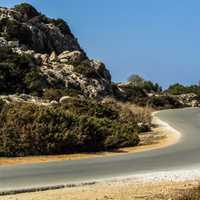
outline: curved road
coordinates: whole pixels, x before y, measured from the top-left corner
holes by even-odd
[[[194,108],[185,109],[162,111],[156,114],[158,118],[166,122],[171,126],[182,133],[182,139],[175,145],[162,149],[153,150],[146,152],[122,155],[110,157],[95,158],[70,161],[50,162],[52,163],[26,165],[10,166],[4,166],[0,167],[0,192],[5,192],[5,191],[26,189],[50,186],[55,185],[85,183],[122,176],[135,175],[139,173],[161,171],[165,170],[182,169],[186,168],[190,166],[200,164],[200,109]]]

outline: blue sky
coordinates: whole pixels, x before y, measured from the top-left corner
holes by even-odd
[[[89,57],[99,59],[105,62],[111,72],[114,81],[124,81],[132,74],[139,74],[146,78],[157,82],[165,87],[172,83],[178,82],[186,84],[194,83],[200,81],[200,1],[198,0],[104,0],[34,0],[26,0],[33,5],[39,10],[50,17],[61,18],[66,20],[82,46],[86,51]],[[16,0],[0,0],[0,6],[11,6],[24,1]]]

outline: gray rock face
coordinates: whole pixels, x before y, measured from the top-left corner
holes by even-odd
[[[22,4],[12,9],[4,8],[0,8],[0,47],[8,47],[12,49],[14,53],[21,55],[26,54],[35,58],[35,62],[39,68],[41,73],[46,79],[48,87],[59,89],[64,89],[68,91],[75,91],[76,95],[81,95],[85,97],[99,98],[107,96],[112,94],[112,90],[111,77],[110,73],[102,62],[94,60],[90,60],[82,49],[66,23],[60,19],[56,20],[48,18],[40,13],[29,4]],[[42,91],[46,90],[41,85]]]
[[[12,40],[18,40],[20,45],[25,45],[28,49],[32,49],[36,52],[45,53],[49,53],[53,51],[60,53],[66,50],[70,51],[75,50],[83,51],[80,46],[77,40],[71,32],[68,25],[62,20],[56,20],[45,17],[47,16],[42,15],[38,12],[30,5],[24,6],[19,6],[13,9],[0,8],[0,35],[5,35],[7,39]]]
[[[50,57],[47,55],[41,55],[43,62],[41,69],[46,76],[50,85],[61,80],[62,80],[64,87],[77,90],[82,94],[89,97],[103,97],[112,94],[111,80],[111,76],[108,70],[106,69],[104,64],[99,61],[91,60],[86,59],[89,66],[93,69],[93,73],[94,75],[90,77],[86,77],[83,73],[76,72],[76,68],[77,66],[73,64],[74,62],[77,64],[82,65],[81,63],[84,59],[84,54],[78,51],[66,52],[66,51],[58,56],[53,53]]]
[[[62,63],[72,62],[73,63],[79,63],[85,59],[86,58],[84,54],[82,52],[78,51],[71,51],[73,52],[67,51],[62,52],[58,57],[58,60]]]

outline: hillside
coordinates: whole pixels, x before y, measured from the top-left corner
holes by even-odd
[[[139,133],[150,129],[151,120],[150,113],[136,112],[131,110],[112,99],[105,99],[106,96],[113,97],[117,92],[120,98],[122,94],[117,85],[113,86],[110,73],[102,62],[89,59],[66,23],[61,19],[51,19],[42,14],[29,4],[21,4],[11,8],[0,8],[0,123],[0,156],[17,156],[58,154],[78,152],[107,150],[122,147],[138,145],[139,141]]]
[[[40,13],[33,7],[28,4],[22,4],[10,9],[6,8],[0,8],[0,63],[1,67],[0,94],[6,94],[23,93],[41,96],[50,88],[59,90],[58,92],[65,94],[82,95],[89,97],[103,97],[112,93],[111,80],[111,75],[102,62],[89,59],[84,51],[80,46],[76,38],[75,38],[66,22],[61,19],[51,19]]]
[[[113,83],[111,79],[111,75],[105,64],[100,61],[90,59],[71,31],[67,23],[61,19],[52,19],[42,14],[29,4],[24,3],[11,8],[0,8],[0,122],[0,155],[5,156],[15,156],[51,154],[57,154],[87,151],[98,151],[130,146],[138,145],[140,141],[139,136],[140,132],[145,132],[151,130],[151,114],[148,108],[158,109],[182,107],[185,103],[189,103],[184,100],[175,96],[162,93],[162,88],[157,84],[145,80],[138,76],[133,75],[127,83]],[[130,104],[137,104],[137,106],[130,106]]]

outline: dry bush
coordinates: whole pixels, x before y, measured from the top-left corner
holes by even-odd
[[[135,120],[141,128],[141,132],[145,132],[150,130],[151,128],[152,115],[151,115],[153,111],[153,109],[152,108],[148,106],[142,107],[134,104],[128,103],[119,103],[122,107],[124,109],[129,110],[134,114]]]
[[[171,199],[176,200],[200,200],[200,183],[198,186],[190,189],[185,190],[182,192],[181,192]]]

